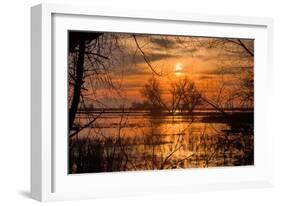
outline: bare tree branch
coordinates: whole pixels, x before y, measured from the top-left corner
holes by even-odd
[[[139,49],[142,54],[145,61],[149,67],[153,72],[155,74],[159,76],[162,76],[162,74],[158,73],[153,67],[150,62],[150,61],[143,50],[142,49],[137,40],[134,34],[133,36],[134,40],[138,49]]]
[[[92,120],[87,124],[82,127],[78,130],[77,130],[68,136],[70,137],[70,138],[77,134],[83,130],[88,127],[93,123],[101,116],[104,111],[101,112]]]

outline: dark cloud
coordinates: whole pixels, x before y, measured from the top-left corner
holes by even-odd
[[[148,72],[150,71],[143,68],[137,67],[133,67],[133,68],[126,70],[124,73],[125,76],[132,75],[150,75],[151,73],[152,72]]]
[[[183,52],[194,53],[198,51],[200,49],[196,48],[183,48],[181,51]]]
[[[180,57],[179,55],[168,53],[153,52],[151,53],[145,53],[146,58],[151,62],[165,59],[170,58],[175,58]],[[132,58],[132,63],[138,64],[139,63],[143,63],[145,62],[143,54],[141,54],[140,52],[138,53],[133,57]]]
[[[209,74],[211,75],[203,75],[199,76],[200,81],[201,80],[212,79],[213,77],[213,75]]]
[[[178,55],[167,53],[159,53],[153,52],[155,53],[150,54],[148,57],[150,61],[155,61],[163,59],[171,58],[175,58],[180,56]],[[143,59],[143,56],[142,57]]]
[[[126,69],[116,69],[114,72],[115,75],[119,75],[120,76],[125,75],[123,76],[139,75],[143,76],[144,75],[151,75],[151,71],[142,67],[140,67],[132,65],[131,67],[127,67]]]
[[[238,74],[244,71],[249,71],[253,69],[252,67],[227,67],[225,68],[221,68],[215,69],[208,71],[205,72],[205,74],[217,75],[220,74],[227,74],[231,75]]]
[[[153,43],[156,47],[157,49],[157,47],[168,48],[170,49],[175,47],[177,44],[178,43],[174,40],[166,38],[151,38],[151,43]]]
[[[168,51],[168,50],[173,51],[171,50],[176,51],[183,54],[189,53],[193,53],[198,51],[198,48],[192,47],[186,47],[184,46],[179,42],[175,39],[167,38],[163,37],[157,38],[153,37],[155,38],[151,38],[150,41],[152,43],[151,48],[155,50],[160,49],[164,49]]]
[[[214,57],[210,55],[209,56],[200,54],[196,54],[198,55],[193,55],[194,58],[196,58],[200,59],[204,61],[208,61],[214,59]]]

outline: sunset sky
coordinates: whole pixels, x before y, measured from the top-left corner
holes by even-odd
[[[241,90],[241,83],[244,78],[252,78],[254,62],[253,57],[249,56],[241,46],[231,42],[225,43],[224,39],[195,37],[172,36],[150,35],[134,35],[141,49],[138,48],[135,40],[132,34],[115,34],[118,44],[118,49],[113,49],[110,54],[107,54],[111,63],[106,64],[110,72],[110,77],[113,83],[118,89],[120,93],[110,90],[107,86],[100,84],[96,81],[94,87],[90,87],[90,78],[85,84],[88,90],[84,93],[89,96],[93,95],[100,101],[109,107],[119,107],[121,103],[129,107],[132,102],[141,102],[144,100],[140,91],[148,80],[154,76],[159,79],[165,100],[169,100],[169,93],[170,83],[178,81],[183,78],[187,78],[194,81],[199,91],[209,98],[214,99],[220,94],[222,100],[218,100],[224,105],[224,100],[237,90]],[[254,45],[254,40],[242,40],[247,47],[253,49]],[[113,34],[104,34],[109,42]],[[160,76],[156,75],[149,66],[147,61],[150,63],[153,68]],[[233,100],[238,107],[238,100]],[[99,53],[103,54],[102,48]],[[147,60],[145,62],[144,53]]]

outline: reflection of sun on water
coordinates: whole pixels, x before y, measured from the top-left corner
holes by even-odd
[[[175,67],[175,74],[176,76],[180,76],[182,73],[182,64],[181,63],[177,63]]]

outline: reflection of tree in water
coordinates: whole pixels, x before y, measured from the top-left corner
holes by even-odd
[[[200,167],[223,166],[248,165],[253,165],[253,136],[245,136],[245,134],[237,134],[235,135],[227,132],[221,134],[213,135],[209,135],[203,132],[201,136],[190,136],[188,144],[190,150],[195,152],[194,158],[191,159],[190,163],[190,167]]]
[[[192,133],[192,126],[194,122],[188,122],[186,126],[180,130],[168,131],[161,131],[161,125],[165,122],[158,116],[152,116],[149,121],[150,127],[144,131],[142,135],[131,138],[126,138],[126,133],[122,133],[122,128],[126,126],[126,122],[120,121],[120,127],[117,128],[117,136],[113,137],[99,138],[80,138],[75,140],[71,159],[72,173],[89,172],[121,171],[165,169],[178,168],[192,168],[205,167],[224,166],[247,165],[253,164],[253,135],[250,133],[246,134],[244,133],[234,134],[230,131],[217,131],[211,134],[206,130],[211,129],[216,130],[215,125],[208,123],[204,123],[204,128],[200,134]]]

